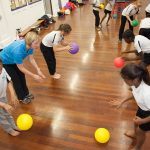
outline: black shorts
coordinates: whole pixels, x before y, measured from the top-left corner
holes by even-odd
[[[143,61],[146,65],[150,65],[150,53],[144,53],[142,60],[142,63]]]
[[[145,11],[146,17],[149,17],[150,15],[150,13]]]
[[[104,13],[107,14],[111,14],[111,11],[104,9]]]
[[[139,31],[139,35],[141,35],[149,39],[150,39],[150,28],[141,28]]]
[[[140,108],[138,108],[136,115],[137,116],[141,118],[145,118],[150,116],[150,111],[145,111]],[[150,131],[150,122],[140,125],[139,126],[140,129],[144,131]]]

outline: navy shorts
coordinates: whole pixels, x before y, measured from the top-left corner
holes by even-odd
[[[107,14],[111,14],[111,11],[104,9],[104,13]]]
[[[145,118],[150,116],[150,111],[145,111],[140,108],[138,108],[136,115],[137,116],[141,118]],[[150,131],[150,122],[147,123],[139,125],[139,128],[144,131]]]

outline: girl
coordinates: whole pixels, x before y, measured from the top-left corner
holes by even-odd
[[[139,58],[143,60],[142,61],[146,66],[150,64],[150,40],[147,38],[141,35],[136,35],[136,37],[132,31],[128,29],[129,30],[127,30],[123,33],[123,37],[125,41],[129,44],[133,42],[134,42],[134,46],[136,50],[132,51],[128,51],[124,53],[126,53],[133,52],[137,54],[137,55],[141,57]]]
[[[3,67],[2,62],[2,60],[0,60],[0,86],[1,84],[0,93],[0,124],[5,131],[9,134],[13,136],[15,136],[19,135],[20,132],[17,130],[19,130],[15,124],[13,117],[10,114],[10,113],[13,109],[13,107],[12,106],[8,104],[6,94],[7,86],[10,93],[10,102],[15,105],[17,105],[18,100],[17,102],[16,98],[15,93],[13,89],[13,86],[12,85],[10,76],[8,75],[6,71]]]
[[[69,35],[72,29],[70,25],[68,24],[61,24],[58,29],[57,31],[53,31],[46,35],[43,39],[40,46],[41,51],[47,64],[49,71],[49,72],[53,79],[58,79],[62,76],[60,74],[56,73],[56,63],[55,52],[57,51],[70,50],[71,48],[68,43],[64,42],[64,36],[65,36]]]
[[[107,27],[108,25],[108,23],[111,17],[111,13],[114,5],[115,4],[115,0],[108,0],[108,2],[104,10],[105,15],[104,16],[102,19],[100,24],[101,24],[102,27],[102,23],[107,16],[108,13],[108,16],[109,14],[108,19],[106,23]]]
[[[146,10],[146,18],[142,19],[140,25],[139,30],[139,34],[144,36],[148,38],[149,40],[150,38],[150,3],[145,10]]]
[[[133,138],[136,138],[136,144],[133,150],[141,150],[142,145],[143,145],[146,138],[146,134],[149,130],[150,132],[150,77],[147,69],[140,65],[139,65],[131,63],[129,64],[128,64],[124,67],[123,67],[121,71],[121,75],[127,85],[131,86],[133,96],[131,96],[127,99],[120,102],[118,101],[113,101],[113,104],[118,105],[119,108],[124,102],[125,102],[133,98],[131,97],[135,97],[134,98],[138,106],[138,111],[137,109],[136,117],[133,119],[134,123],[134,131],[130,132],[127,132],[126,135]]]
[[[93,3],[93,13],[95,17],[95,26],[96,30],[100,31],[98,30],[100,30],[99,24],[100,26],[100,20],[99,11],[101,8],[100,9],[101,0],[94,0]]]
[[[0,59],[2,60],[3,64],[4,67],[10,76],[13,82],[13,85],[18,98],[22,103],[27,104],[31,102],[31,99],[33,99],[33,95],[29,93],[28,86],[27,88],[26,82],[25,75],[29,75],[30,76],[34,79],[38,81],[42,81],[43,77],[44,79],[45,77],[36,63],[33,56],[33,50],[38,48],[39,46],[39,39],[38,35],[34,32],[28,32],[26,35],[24,40],[19,40],[15,41],[3,49],[0,53]],[[26,57],[30,58],[28,59],[32,66],[36,69],[37,73],[37,74],[31,72],[23,66],[23,61]]]
[[[136,0],[136,1],[132,3],[125,8],[122,13],[121,19],[121,23],[119,31],[119,41],[121,42],[122,41],[122,37],[124,30],[127,19],[129,23],[129,25],[130,30],[134,31],[133,30],[133,26],[131,25],[134,18],[134,16],[136,16],[139,11],[139,7],[141,7],[141,3],[140,2]]]

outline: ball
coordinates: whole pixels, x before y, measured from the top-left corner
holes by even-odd
[[[139,22],[137,20],[133,20],[131,24],[134,28],[135,27],[139,25]]]
[[[118,57],[114,59],[114,63],[115,67],[120,68],[122,68],[123,67],[125,62],[124,61],[121,57]]]
[[[104,7],[104,4],[100,4],[100,9],[104,9],[105,5]]]
[[[20,130],[28,130],[32,127],[33,123],[33,121],[32,117],[28,114],[22,114],[18,116],[17,121],[17,125]]]
[[[110,134],[108,130],[105,128],[98,128],[95,132],[95,140],[100,143],[104,143],[108,142],[110,138]]]
[[[71,49],[68,51],[72,54],[76,54],[79,50],[79,45],[75,43],[72,43],[71,45]]]

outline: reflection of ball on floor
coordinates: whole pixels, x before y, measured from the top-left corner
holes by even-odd
[[[100,143],[104,143],[108,142],[110,138],[110,134],[108,130],[104,128],[98,128],[95,132],[95,137],[96,141]]]
[[[125,62],[124,61],[121,57],[118,57],[114,59],[114,63],[115,67],[120,68],[122,68],[123,67]]]
[[[31,128],[33,124],[33,120],[31,116],[28,114],[22,114],[18,116],[17,121],[17,125],[20,130],[27,130]]]
[[[71,49],[68,51],[72,54],[76,54],[79,50],[79,45],[75,43],[72,43],[71,45]]]

